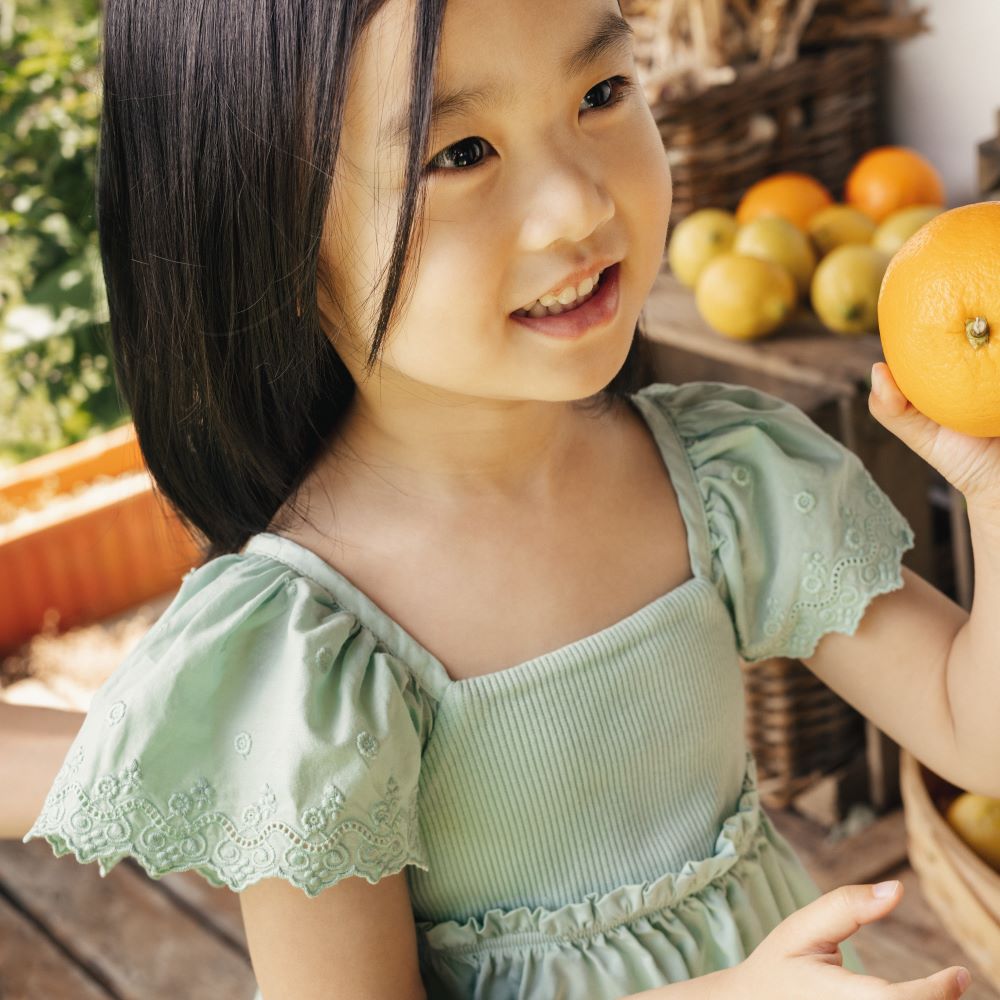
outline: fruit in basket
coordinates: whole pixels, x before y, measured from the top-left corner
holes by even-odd
[[[730,249],[739,225],[733,213],[718,208],[702,208],[688,215],[675,226],[668,244],[667,256],[670,269],[680,282],[690,287],[694,286],[703,267],[715,256]]]
[[[877,222],[881,222],[898,209],[913,205],[937,204],[943,206],[946,200],[944,185],[940,175],[932,164],[915,150],[900,146],[884,146],[872,150],[862,156],[850,171],[845,186],[845,200],[867,214]]]
[[[860,334],[877,332],[879,288],[889,260],[887,255],[873,247],[863,244],[846,244],[833,250],[820,261],[813,276],[810,293],[813,309],[827,327],[837,334]]]
[[[717,332],[732,339],[751,340],[765,336],[779,327],[794,311],[798,299],[795,281],[786,268],[771,261],[730,251],[713,258],[700,273],[695,289],[695,301],[700,315]]]
[[[963,792],[951,802],[946,811],[945,818],[961,839],[987,863],[1000,872],[1000,800],[971,792]]]
[[[884,358],[901,392],[922,413],[943,426],[972,436],[1000,437],[1000,202],[988,201],[953,208],[932,218],[891,258],[882,283],[878,304],[879,327]]]
[[[736,210],[737,221],[742,225],[762,216],[775,215],[785,218],[805,232],[813,215],[820,210],[834,203],[833,197],[823,184],[809,175],[800,172],[786,171],[766,177],[750,186],[742,196]]]
[[[810,220],[807,232],[821,258],[839,246],[851,243],[869,243],[876,230],[876,223],[866,214],[852,206],[841,203],[837,203],[820,210]]]
[[[808,294],[811,278],[817,263],[816,256],[808,237],[794,224],[779,216],[762,216],[740,227],[731,246],[734,252],[772,261],[785,267],[795,280],[799,295]]]
[[[893,256],[909,238],[922,226],[944,210],[940,205],[918,205],[907,207],[894,212],[878,225],[871,239],[871,244]]]

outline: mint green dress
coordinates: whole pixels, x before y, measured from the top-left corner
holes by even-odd
[[[98,691],[26,841],[43,836],[58,854],[98,863],[101,876],[130,855],[154,878],[188,868],[236,892],[265,877],[279,877],[313,896],[351,875],[373,882],[405,869],[417,928],[421,970],[430,1000],[609,1000],[731,966],[743,960],[776,924],[820,893],[761,807],[745,739],[742,677],[738,658],[808,657],[824,632],[853,633],[872,597],[901,587],[900,556],[914,544],[911,528],[856,457],[791,404],[755,389],[721,382],[648,385],[630,398],[658,443],[685,521],[693,577],[615,624],[506,670],[459,680],[344,576],[302,546],[274,533],[259,533],[238,553],[219,556],[189,573],[168,608]],[[847,968],[862,969],[849,943],[842,947]]]

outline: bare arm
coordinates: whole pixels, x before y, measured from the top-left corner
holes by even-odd
[[[269,1000],[427,1000],[419,972],[415,925],[404,871],[371,883],[359,876],[350,876],[312,897],[280,878],[265,878],[240,892],[240,901],[252,964],[262,996]]]
[[[42,809],[45,797],[85,717],[83,712],[0,702],[0,797],[0,839],[22,839]]]
[[[1000,597],[1000,510],[986,510],[970,502],[968,512],[975,565],[975,584],[971,616],[957,633],[951,648],[945,672],[947,695],[954,727],[954,737],[957,755],[969,769],[964,788],[1000,798],[1000,735],[997,724],[997,707],[1000,703],[1000,634],[997,602]]]
[[[1000,698],[1000,638],[997,603],[1000,598],[1000,438],[974,438],[943,428],[916,410],[898,389],[884,361],[873,366],[873,377],[884,376],[885,393],[872,392],[868,406],[873,416],[946,478],[965,497],[971,529],[975,570],[975,593],[970,614],[925,580],[903,567],[904,588],[875,598],[853,637],[831,633],[821,639],[814,655],[803,662],[835,691],[931,769],[960,787],[989,796],[1000,796],[1000,729],[995,708]]]

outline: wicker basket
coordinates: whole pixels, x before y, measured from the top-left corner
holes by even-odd
[[[699,208],[714,207],[733,210],[748,186],[772,173],[789,170],[806,172],[826,185],[835,198],[842,199],[843,185],[852,166],[862,154],[881,142],[878,102],[884,43],[864,41],[801,54],[795,62],[777,69],[752,65],[739,70],[733,83],[714,86],[691,96],[673,99],[667,93],[651,106],[667,152],[673,180],[672,224]]]
[[[819,778],[846,763],[864,749],[866,736],[864,717],[824,684],[797,659],[773,658],[750,665],[742,661],[746,699],[746,733],[748,743],[757,761],[760,793],[766,804],[774,808],[785,808],[797,794],[810,786]]]
[[[920,880],[921,888],[927,900],[946,928],[995,987],[1000,988],[1000,874],[973,852],[945,821],[942,811],[960,790],[929,771],[910,754],[902,750],[900,776],[910,861]]]

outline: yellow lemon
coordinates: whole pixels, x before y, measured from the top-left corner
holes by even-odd
[[[943,211],[942,205],[917,205],[907,207],[894,212],[878,225],[871,239],[871,244],[891,256],[895,254],[910,237],[928,221]]]
[[[946,812],[946,819],[959,836],[985,861],[1000,872],[1000,800],[971,792],[962,792],[949,806]]]
[[[797,305],[797,293],[794,279],[787,269],[772,261],[728,251],[712,259],[702,270],[695,287],[695,301],[700,315],[717,332],[732,339],[748,340],[760,338],[775,330],[791,315]]]
[[[762,216],[741,226],[736,234],[732,247],[733,252],[768,260],[785,267],[795,280],[798,293],[803,296],[808,292],[812,275],[817,263],[816,256],[807,236],[795,224],[779,216]]]
[[[849,243],[869,244],[876,229],[876,224],[869,216],[855,207],[843,204],[834,204],[818,212],[810,218],[808,230],[809,235],[820,256],[824,256],[837,247]]]
[[[810,293],[813,309],[827,327],[838,334],[877,333],[877,309],[880,286],[889,260],[888,255],[868,245],[860,244],[846,244],[834,249],[820,261],[813,276]]]
[[[668,250],[668,262],[671,270],[680,282],[690,287],[694,286],[703,267],[714,257],[729,250],[738,227],[734,213],[719,209],[707,208],[695,211],[677,224],[669,241]]]

